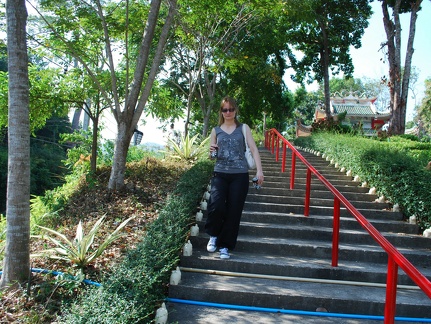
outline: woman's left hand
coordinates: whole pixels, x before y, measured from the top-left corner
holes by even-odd
[[[264,181],[264,177],[263,172],[257,172],[255,176],[258,179],[257,183],[259,183],[257,184],[261,186],[262,185]]]

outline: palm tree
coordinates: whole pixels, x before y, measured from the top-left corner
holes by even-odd
[[[3,272],[0,287],[4,287],[12,283],[25,281],[29,278],[30,264],[30,255],[29,251],[30,233],[30,143],[29,106],[28,57],[26,39],[26,32],[27,12],[24,0],[8,0],[6,4],[8,51],[9,90],[8,111],[8,158],[7,201],[7,209],[6,213],[7,227],[5,255],[3,263]]]

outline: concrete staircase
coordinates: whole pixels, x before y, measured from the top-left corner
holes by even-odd
[[[199,224],[201,234],[190,238],[193,248],[193,256],[181,256],[182,278],[180,284],[169,286],[169,298],[218,304],[299,311],[304,313],[313,312],[333,314],[361,314],[373,320],[373,316],[383,316],[384,312],[387,255],[346,210],[341,210],[339,267],[331,267],[333,195],[312,175],[310,216],[304,217],[305,178],[306,172],[304,165],[298,159],[294,191],[289,189],[290,158],[284,174],[280,172],[282,162],[275,162],[275,157],[263,148],[261,154],[265,177],[264,187],[259,190],[250,187],[242,218],[241,227],[237,245],[229,260],[220,260],[217,253],[207,253],[206,248],[208,238],[203,229],[205,218]],[[392,211],[388,203],[375,202],[377,196],[368,194],[369,188],[364,188],[323,159],[310,153],[301,152],[315,168],[337,188],[363,215],[427,277],[431,279],[431,241],[419,235],[417,226],[403,222],[401,213]],[[419,318],[431,318],[431,299],[417,288],[400,268],[396,313],[396,317]],[[173,308],[171,320],[180,323],[245,323],[243,314],[226,311],[223,307],[214,310],[202,321],[189,305],[188,315],[179,308],[169,303]],[[255,318],[250,323],[270,323],[272,320]],[[297,321],[311,323],[310,317],[302,317]],[[331,323],[352,323],[345,320],[335,320]],[[315,323],[326,323],[324,316]],[[274,322],[289,322],[285,317]]]

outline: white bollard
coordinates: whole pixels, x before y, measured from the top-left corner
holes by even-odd
[[[189,239],[188,242],[184,244],[183,251],[183,256],[191,256],[192,254],[192,245]]]
[[[177,265],[176,270],[171,271],[170,281],[170,285],[178,285],[181,279],[181,272],[179,267]]]
[[[368,193],[369,194],[376,194],[376,189],[377,188],[374,187],[370,188],[370,189]]]
[[[163,324],[167,323],[168,317],[168,311],[167,311],[165,303],[163,303],[161,307],[157,309],[155,319],[155,323],[158,324]]]
[[[199,227],[196,223],[195,225],[191,227],[190,231],[190,235],[193,236],[198,236],[199,234]]]

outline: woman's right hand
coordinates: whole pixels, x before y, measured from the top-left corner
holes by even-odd
[[[210,156],[211,158],[215,158],[216,156],[213,155],[216,154],[218,150],[218,145],[216,144],[211,144],[210,147]]]

